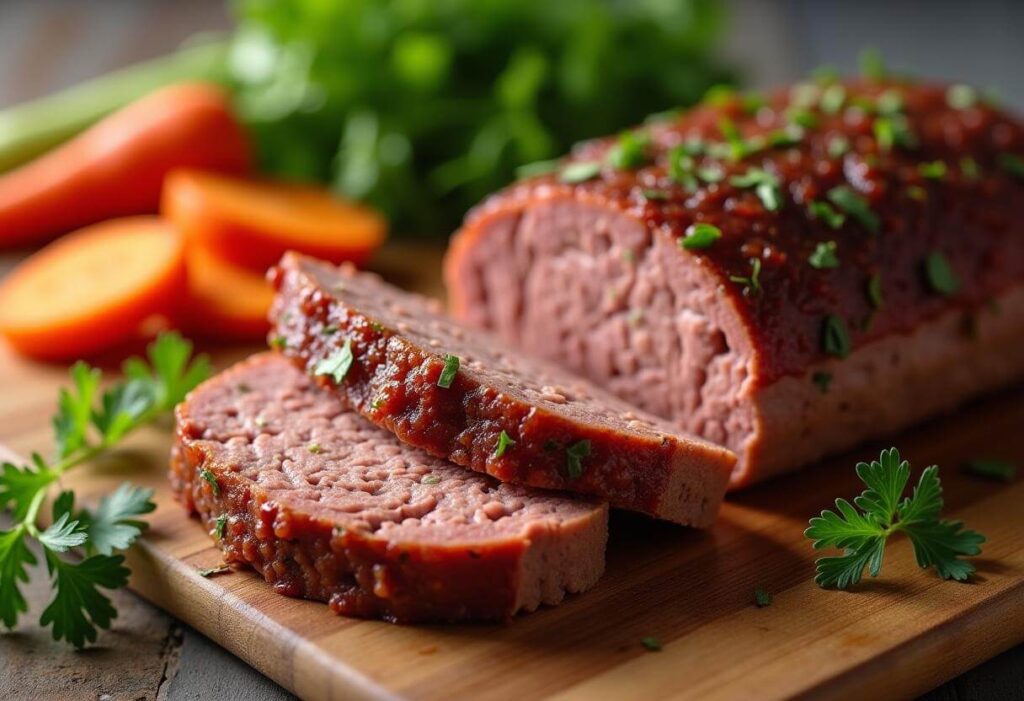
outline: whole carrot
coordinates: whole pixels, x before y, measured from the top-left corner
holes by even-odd
[[[193,83],[165,87],[116,112],[58,148],[17,169],[0,176],[0,249],[40,242],[85,225],[118,216],[157,212],[164,176],[172,169],[183,167],[238,173],[248,170],[251,160],[249,142],[231,111],[227,96],[213,84]]]

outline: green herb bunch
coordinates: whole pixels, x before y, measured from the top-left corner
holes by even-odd
[[[209,363],[203,355],[192,359],[192,345],[175,333],[163,333],[148,347],[148,362],[136,357],[123,364],[125,379],[100,392],[101,371],[80,361],[71,368],[72,388],[60,390],[57,413],[53,419],[56,449],[52,462],[35,453],[30,464],[19,466],[5,461],[0,470],[0,507],[10,515],[14,526],[0,532],[0,622],[13,629],[28,605],[19,587],[29,581],[27,567],[38,563],[28,541],[34,540],[42,551],[55,592],[52,601],[43,612],[39,624],[52,627],[53,639],[64,640],[79,648],[96,639],[98,628],[108,628],[117,614],[110,600],[99,590],[125,587],[130,573],[118,551],[128,548],[147,525],[137,517],[153,511],[152,490],[125,484],[101,499],[95,509],[76,508],[74,493],[63,489],[53,501],[51,526],[40,526],[40,512],[51,490],[64,473],[111,448],[137,428],[151,422],[174,407],[186,393],[209,375]],[[69,560],[68,553],[81,556]]]
[[[837,511],[824,510],[819,517],[812,518],[805,533],[816,549],[831,547],[843,550],[843,555],[818,558],[816,581],[822,587],[844,589],[859,582],[866,567],[872,577],[877,576],[881,568],[885,546],[889,537],[900,532],[905,533],[912,542],[917,562],[921,568],[934,567],[941,578],[965,581],[976,569],[961,556],[979,555],[985,536],[965,528],[961,522],[939,519],[944,504],[937,466],[930,466],[923,471],[910,497],[902,497],[910,477],[910,467],[895,448],[882,451],[879,460],[857,465],[855,470],[867,489],[851,503],[841,498],[836,500]]]

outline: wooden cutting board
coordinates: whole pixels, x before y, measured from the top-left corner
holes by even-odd
[[[305,699],[604,699],[659,698],[732,699],[908,697],[925,691],[1024,640],[1024,478],[1007,485],[968,475],[961,469],[965,460],[983,456],[1006,458],[1024,466],[1024,391],[1017,387],[902,435],[731,497],[713,531],[697,532],[622,513],[613,514],[606,576],[594,590],[503,625],[399,626],[336,617],[322,604],[283,598],[251,572],[234,572],[205,579],[196,571],[222,561],[207,533],[172,500],[165,479],[170,435],[167,427],[144,430],[114,454],[69,474],[64,482],[89,501],[127,479],[155,488],[157,505],[148,535],[128,554],[134,589]],[[893,443],[918,471],[930,463],[940,464],[949,514],[988,536],[974,582],[948,583],[916,567],[908,541],[899,538],[888,549],[882,575],[849,592],[822,591],[812,583],[814,554],[802,533],[808,519],[840,496],[851,497],[860,491],[852,466]],[[31,364],[0,348],[0,444],[23,455],[52,446],[49,422],[66,369]],[[436,253],[389,255],[380,263],[394,280],[437,293]],[[245,355],[246,349],[219,349],[212,352],[219,367]],[[754,588],[770,591],[775,600],[766,609],[754,606]],[[663,642],[661,652],[646,651],[640,641],[650,635]]]

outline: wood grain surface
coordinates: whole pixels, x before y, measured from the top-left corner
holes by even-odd
[[[731,497],[716,528],[702,533],[622,513],[613,514],[607,575],[593,591],[503,625],[398,626],[336,617],[324,605],[281,597],[252,572],[234,572],[205,579],[196,570],[220,563],[220,554],[204,530],[171,499],[165,478],[170,437],[166,427],[149,429],[131,438],[120,451],[68,475],[65,482],[89,500],[127,479],[156,488],[158,505],[149,534],[130,553],[133,589],[305,699],[388,698],[545,698],[576,699],[669,698],[909,697],[929,689],[1024,640],[1024,480],[1007,485],[970,476],[961,469],[966,460],[982,456],[1006,458],[1024,465],[1024,394],[1016,387],[896,438]],[[971,584],[943,582],[916,567],[908,541],[899,538],[889,547],[882,575],[848,592],[822,591],[812,583],[814,554],[802,534],[808,518],[840,496],[853,497],[859,490],[852,463],[873,457],[892,442],[917,468],[938,462],[946,489],[947,513],[989,536]],[[27,362],[1,351],[0,366],[0,442],[21,454],[50,446],[49,417],[66,370]],[[399,283],[437,293],[436,252],[400,249],[387,251],[376,264]],[[245,354],[246,349],[219,349],[213,354],[220,367]],[[775,597],[770,607],[756,608],[752,592],[760,586]],[[664,650],[650,653],[639,642],[648,635],[660,639]]]

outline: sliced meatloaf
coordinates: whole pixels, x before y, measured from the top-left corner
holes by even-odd
[[[733,95],[613,139],[585,144],[552,171],[520,182],[489,199],[468,216],[445,261],[452,313],[469,324],[495,331],[510,345],[558,361],[654,414],[675,420],[681,428],[733,449],[739,457],[732,484],[746,485],[903,427],[1024,376],[1024,128],[1019,120],[985,103],[970,88],[867,81],[805,83],[769,96]]]
[[[591,588],[603,571],[608,509],[602,504],[504,483],[468,471],[409,446],[345,408],[336,395],[322,389],[281,355],[265,354],[251,358],[201,385],[178,408],[171,478],[176,497],[205,523],[229,562],[251,565],[282,594],[326,601],[336,613],[402,622],[504,619],[517,612],[560,602],[566,594]]]
[[[437,303],[390,286],[375,276],[291,253],[284,258],[273,276],[278,291],[271,313],[273,342],[326,385],[334,386],[358,412],[410,444],[500,480],[593,495],[614,505],[696,527],[709,525],[717,513],[735,457],[725,449],[682,434],[671,423],[643,413],[585,380],[547,362],[532,360],[486,332],[465,328],[441,313]]]

